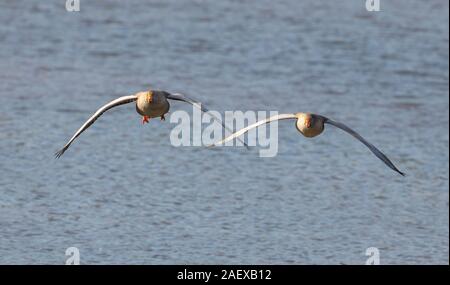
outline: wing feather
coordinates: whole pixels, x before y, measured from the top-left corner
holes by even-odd
[[[390,159],[377,148],[373,145],[367,141],[360,135],[356,132],[347,126],[341,123],[325,118],[324,122],[334,126],[343,130],[351,135],[357,139],[369,148],[371,151],[373,153],[381,160],[390,168],[403,176],[406,175],[398,169],[390,160]]]
[[[264,124],[270,123],[270,122],[278,120],[295,119],[298,117],[294,114],[280,114],[278,115],[272,116],[266,119],[261,120],[238,131],[232,134],[224,139],[220,141],[215,143],[213,146],[215,146],[226,143],[227,142],[244,134],[250,130],[254,128],[256,128]]]
[[[202,111],[206,113],[210,110],[206,109],[203,105],[193,100],[182,94],[178,93],[174,93],[172,94],[168,94],[167,97],[169,99],[186,102],[196,107]],[[208,113],[212,118],[218,122],[227,130],[231,133],[234,131],[232,130],[223,123],[221,119],[214,115],[210,113]],[[240,140],[245,146],[248,150],[248,145],[242,140],[240,138]]]
[[[104,113],[110,109],[117,106],[129,103],[136,101],[137,97],[136,95],[130,95],[128,96],[124,96],[114,100],[103,106],[94,113],[77,131],[72,137],[64,146],[64,147],[55,153],[55,157],[58,158],[64,154],[64,153],[78,136],[88,128]]]

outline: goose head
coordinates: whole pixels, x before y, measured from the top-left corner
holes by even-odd
[[[299,132],[306,137],[314,137],[322,133],[324,129],[324,119],[320,116],[314,114],[308,113],[297,113],[296,127]]]

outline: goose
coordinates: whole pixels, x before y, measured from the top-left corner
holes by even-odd
[[[133,95],[123,96],[116,99],[108,103],[100,108],[81,126],[64,146],[54,154],[57,159],[63,155],[78,136],[91,126],[101,115],[110,109],[125,104],[135,102],[137,113],[142,116],[142,124],[148,123],[151,118],[160,118],[161,120],[165,120],[165,114],[167,114],[170,108],[169,100],[182,101],[190,104],[204,112],[209,112],[204,106],[197,102],[180,93],[171,93],[160,90],[150,90],[139,92]],[[218,118],[209,113],[209,115],[213,117],[213,119],[221,123],[223,127],[231,132],[231,130]],[[243,144],[248,147],[246,143]]]
[[[296,128],[304,137],[311,138],[320,135],[324,130],[326,124],[332,125],[348,133],[357,139],[370,149],[371,152],[381,160],[390,168],[405,177],[405,174],[398,169],[390,160],[389,158],[373,145],[352,129],[342,123],[334,121],[326,117],[320,115],[309,113],[301,113],[281,114],[277,115],[261,120],[242,129],[232,134],[220,141],[213,144],[212,146],[217,146],[234,139],[238,137],[252,129],[274,121],[294,119],[296,120]]]

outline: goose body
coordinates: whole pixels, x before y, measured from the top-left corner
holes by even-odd
[[[319,116],[309,113],[297,113],[296,116],[297,118],[296,123],[296,127],[298,131],[304,135],[304,136],[309,138],[314,137],[319,135],[323,132],[324,128],[324,121]]]
[[[149,90],[150,91],[139,92],[135,95],[137,96],[136,103],[136,112],[145,117],[152,118],[162,117],[169,111],[170,107],[169,102],[167,98],[170,94],[164,91],[158,91],[160,90],[155,91]]]

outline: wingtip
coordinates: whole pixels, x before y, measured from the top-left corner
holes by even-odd
[[[60,150],[56,152],[55,151],[54,157],[55,155],[55,159],[59,159],[64,153],[66,150],[65,148],[64,148]]]
[[[405,173],[401,171],[397,168],[394,166],[393,170],[400,174],[400,175],[404,177],[407,175]]]

